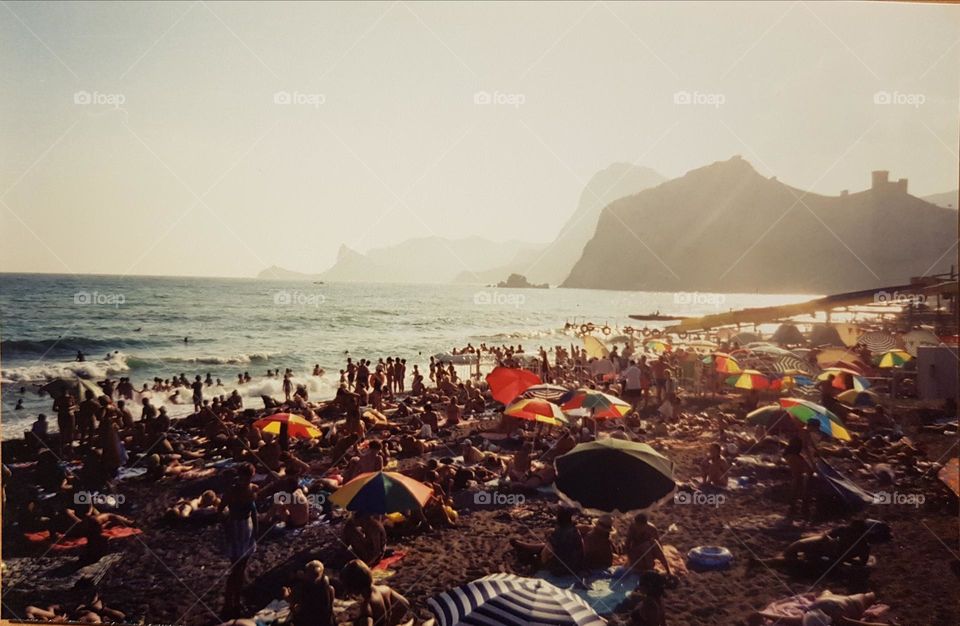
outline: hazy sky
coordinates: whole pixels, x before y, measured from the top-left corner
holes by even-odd
[[[421,3],[321,4],[291,3],[5,3],[0,8],[0,271],[250,276],[271,263],[302,271],[321,271],[331,264],[341,243],[363,250],[420,235],[549,241],[574,209],[583,184],[596,171],[618,161],[641,163],[670,177],[740,153],[762,173],[802,188],[830,194],[866,188],[873,168],[910,179],[911,193],[923,195],[957,188],[960,60],[960,6],[835,3]]]

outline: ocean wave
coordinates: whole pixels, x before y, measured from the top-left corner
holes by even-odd
[[[59,362],[43,361],[33,365],[0,369],[0,379],[4,383],[39,383],[60,378],[68,378],[77,377],[97,380],[129,371],[130,367],[127,355],[118,352],[110,355],[109,359],[97,361],[69,362]]]
[[[193,357],[161,357],[158,359],[152,359],[151,362],[169,363],[192,364],[223,365],[242,365],[260,362],[264,362],[277,355],[272,353],[252,353],[227,356],[218,356],[212,355]]]

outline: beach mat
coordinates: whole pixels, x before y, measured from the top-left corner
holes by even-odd
[[[960,496],[960,458],[951,458],[938,473],[938,477],[955,495]]]
[[[76,556],[50,555],[42,557],[21,557],[4,559],[5,569],[3,579],[5,589],[9,587],[23,593],[65,593],[73,589],[79,580],[88,579],[97,585],[104,578],[111,568],[123,559],[123,553],[115,553],[104,556],[96,562],[78,568]]]
[[[379,570],[383,571],[391,569],[392,566],[403,560],[407,553],[405,550],[395,550],[392,554],[381,559],[372,569],[375,570]]]
[[[582,588],[578,583],[578,579],[571,575],[559,576],[545,570],[538,571],[533,577],[542,579],[562,589],[568,590],[582,599],[595,611],[601,615],[609,615],[636,589],[639,579],[639,574],[627,571],[625,567],[614,566],[598,572],[594,572],[584,579],[587,589]]]
[[[67,551],[84,547],[87,543],[86,537],[79,537],[77,538],[62,538],[49,548],[53,551]],[[103,535],[112,540],[129,537],[142,534],[142,530],[137,528],[120,526],[118,527],[110,528],[103,531]],[[31,543],[39,545],[44,545],[49,543],[51,538],[49,531],[40,531],[33,533],[24,533],[24,537]]]
[[[771,626],[784,619],[795,618],[801,618],[810,608],[818,596],[813,593],[806,593],[773,601],[761,611],[768,618],[762,624]],[[890,610],[889,606],[882,604],[875,604],[867,608],[861,619],[867,621],[882,619]]]

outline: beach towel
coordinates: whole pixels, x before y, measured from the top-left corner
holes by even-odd
[[[954,458],[947,462],[938,474],[938,478],[955,494],[960,496],[960,459]]]
[[[142,530],[137,528],[121,526],[104,529],[101,533],[109,540],[124,538],[142,534]],[[87,544],[87,539],[84,537],[76,538],[62,538],[50,548],[53,551],[66,551],[81,548]],[[30,542],[36,544],[46,544],[51,540],[50,532],[45,530],[33,533],[24,533],[24,537]]]
[[[876,501],[875,495],[861,488],[851,480],[821,459],[817,459],[817,468],[816,487],[819,494],[831,499],[852,511],[860,511]]]
[[[116,480],[122,481],[142,476],[148,472],[147,467],[122,467],[118,470]]]
[[[767,605],[761,612],[767,619],[762,623],[769,626],[775,624],[777,620],[787,618],[801,618],[816,605],[818,595],[813,593],[806,593],[776,600]],[[880,619],[889,612],[890,607],[883,604],[875,604],[867,608],[861,619],[867,621]],[[828,590],[822,595],[831,595]]]
[[[253,619],[258,626],[266,626],[276,623],[284,623],[289,620],[290,612],[290,605],[286,600],[276,599],[255,614],[254,613]]]
[[[403,550],[395,550],[390,555],[383,558],[371,569],[376,570],[388,570],[393,565],[401,561],[406,556],[407,552]]]
[[[582,581],[586,584],[586,589],[579,585],[579,580],[572,575],[558,576],[546,570],[540,570],[533,576],[547,581],[557,587],[572,592],[583,600],[595,611],[600,615],[609,615],[635,590],[639,581],[639,574],[629,571],[624,567],[615,566],[590,574]]]

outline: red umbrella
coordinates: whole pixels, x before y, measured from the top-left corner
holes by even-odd
[[[498,366],[486,376],[486,380],[490,387],[491,393],[496,400],[506,405],[510,403],[528,388],[542,382],[539,376],[532,372],[524,369]]]

